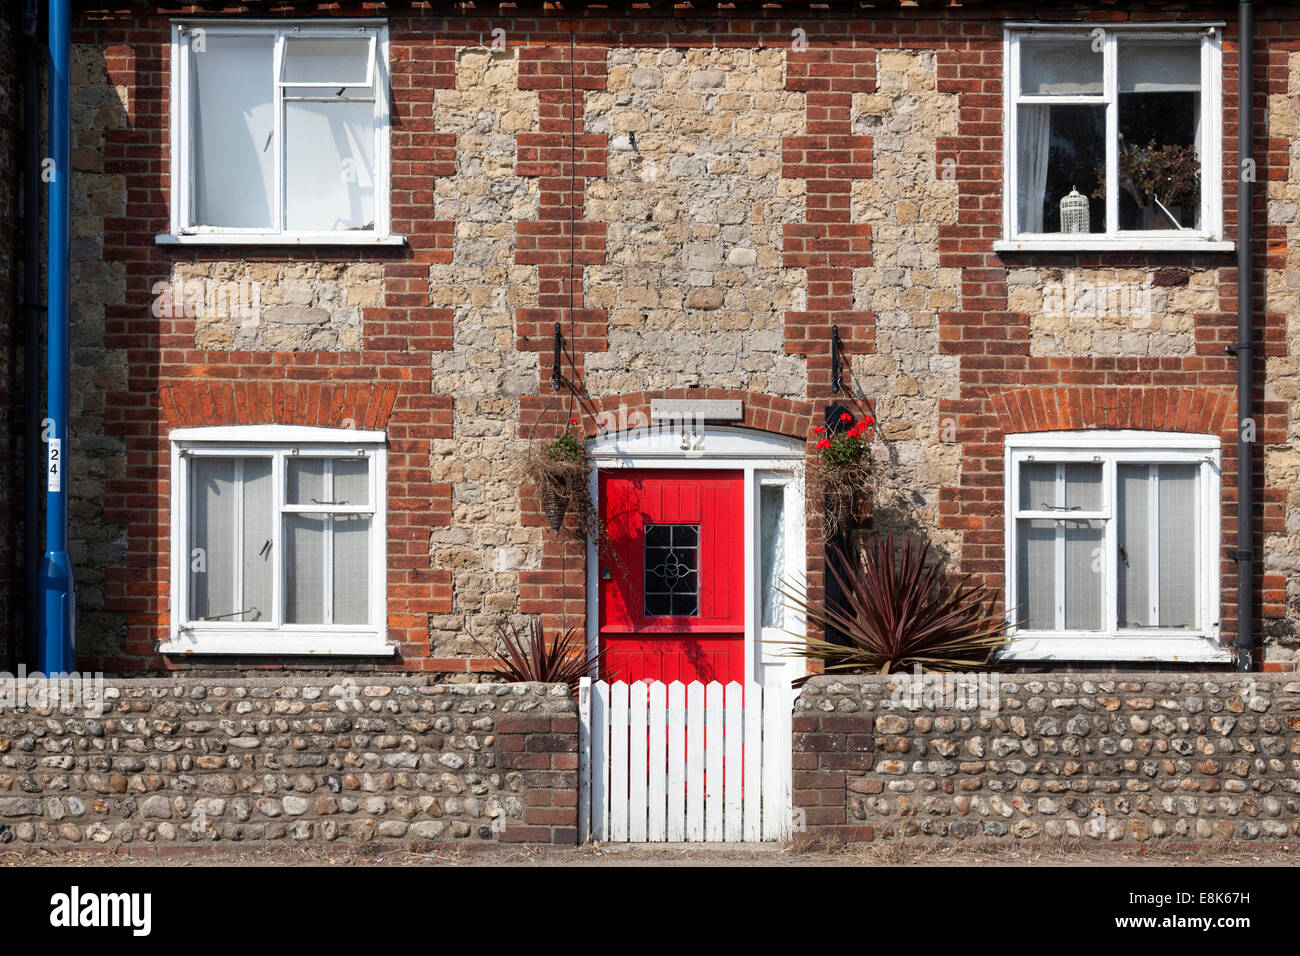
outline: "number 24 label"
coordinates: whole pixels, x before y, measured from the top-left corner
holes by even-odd
[[[51,438],[48,441],[48,480],[47,491],[52,492],[59,492],[61,488],[62,458],[61,449],[61,439]]]

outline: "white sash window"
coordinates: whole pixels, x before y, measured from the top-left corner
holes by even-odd
[[[1065,27],[1038,25],[1009,28],[1005,34],[1004,135],[1005,161],[1003,250],[1114,248],[1162,250],[1232,248],[1222,241],[1221,32],[1218,25],[1122,27],[1076,24]],[[1086,207],[1086,223],[1062,210],[1062,200]]]
[[[396,242],[389,234],[389,128],[386,26],[375,22],[292,22],[189,21],[172,24],[172,232],[158,240],[165,243],[284,244],[362,244]]]
[[[1226,660],[1229,655],[1219,644],[1219,440],[1215,437],[1158,433],[1098,431],[1007,436],[1007,603],[1009,620],[1015,625],[1014,639],[1004,656],[1019,660]]]
[[[163,650],[168,653],[317,654],[392,654],[386,640],[383,434],[330,429],[257,426],[182,430],[173,434],[171,638]]]

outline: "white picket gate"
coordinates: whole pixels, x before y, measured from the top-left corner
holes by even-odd
[[[613,683],[583,679],[579,692],[580,730],[579,828],[582,841],[629,842],[752,842],[777,840],[789,835],[791,822],[791,690],[787,682],[738,684],[661,682]]]

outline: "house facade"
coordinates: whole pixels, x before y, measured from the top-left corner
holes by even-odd
[[[1293,670],[1300,647],[1300,251],[1289,248],[1300,223],[1300,15],[1282,7],[1256,11],[1251,155],[1238,151],[1238,4],[1060,5],[1009,3],[566,8],[347,3],[118,5],[76,2],[72,22],[71,416],[63,442],[81,669],[120,672],[310,668],[424,671],[463,681],[479,670],[502,622],[573,626],[647,676],[756,679],[794,667],[770,642],[801,626],[777,595],[782,581],[823,588],[822,504],[803,493],[815,428],[871,417],[874,488],[860,528],[924,536],[952,567],[1001,590],[1018,626],[1006,656],[1022,667],[1234,667],[1240,608],[1248,607],[1254,666]],[[21,189],[43,182],[13,129],[1,133],[7,335],[4,569],[10,659],[23,660],[23,537],[40,519],[23,497],[23,330]],[[518,466],[536,446],[568,430],[586,443],[597,521],[554,528]],[[1238,349],[1238,190],[1252,185],[1250,349]],[[25,34],[20,16],[6,23],[0,59],[8,101],[22,102]],[[1253,454],[1250,547],[1237,541],[1240,439]],[[1239,416],[1238,361],[1248,365],[1251,415]]]

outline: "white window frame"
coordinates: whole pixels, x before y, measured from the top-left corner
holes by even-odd
[[[1114,251],[1232,251],[1235,243],[1224,240],[1222,222],[1223,189],[1222,184],[1223,117],[1222,112],[1222,23],[1120,25],[1084,23],[1062,24],[1007,23],[1004,34],[1003,238],[993,244],[995,251],[1072,251],[1096,249]],[[1118,172],[1118,38],[1140,36],[1153,39],[1186,39],[1201,36],[1201,122],[1204,141],[1201,152],[1201,228],[1180,230],[1118,230],[1118,190],[1107,189],[1107,232],[1085,234],[1019,233],[1017,211],[1017,106],[1023,104],[1085,104],[1106,106],[1106,163],[1108,183],[1116,180]],[[1089,38],[1097,28],[1103,31],[1103,94],[1020,96],[1019,43],[1027,37],[1050,35]]]
[[[158,649],[165,654],[326,655],[391,656],[397,647],[387,641],[386,455],[385,438],[383,432],[273,425],[178,429],[171,433],[170,623],[168,639]],[[273,514],[272,546],[277,570],[273,586],[273,613],[270,621],[188,621],[190,546],[190,462],[197,457],[258,457],[272,458]],[[285,514],[308,512],[371,514],[369,621],[364,624],[291,624],[283,622],[283,522]],[[362,454],[370,460],[370,506],[286,505],[286,460],[295,457],[339,457]]]
[[[390,143],[391,139],[388,30],[386,21],[357,19],[280,21],[183,19],[171,21],[170,118],[170,232],[156,236],[159,245],[402,245],[406,239],[391,234],[390,187]],[[191,139],[190,40],[195,29],[203,29],[208,36],[275,36],[273,72],[277,161],[273,186],[274,208],[282,224],[284,213],[284,100],[282,76],[284,40],[291,38],[353,38],[359,35],[370,37],[370,73],[374,78],[375,112],[374,181],[374,228],[369,230],[306,231],[205,226],[190,224],[192,151]],[[297,88],[321,85],[306,82],[291,84]]]
[[[1226,662],[1232,660],[1231,651],[1220,644],[1220,439],[1216,436],[1121,430],[1011,434],[1005,441],[1005,597],[1011,641],[1000,653],[1000,659],[1018,661]],[[1020,465],[1027,463],[1101,463],[1103,470],[1101,511],[1071,512],[1070,518],[1105,520],[1104,555],[1118,554],[1118,524],[1115,513],[1117,464],[1198,464],[1197,497],[1197,629],[1121,628],[1117,626],[1118,582],[1112,567],[1106,565],[1102,631],[1032,630],[1015,628],[1016,610],[1019,606],[1017,518],[1060,519],[1060,511],[1020,510]]]

